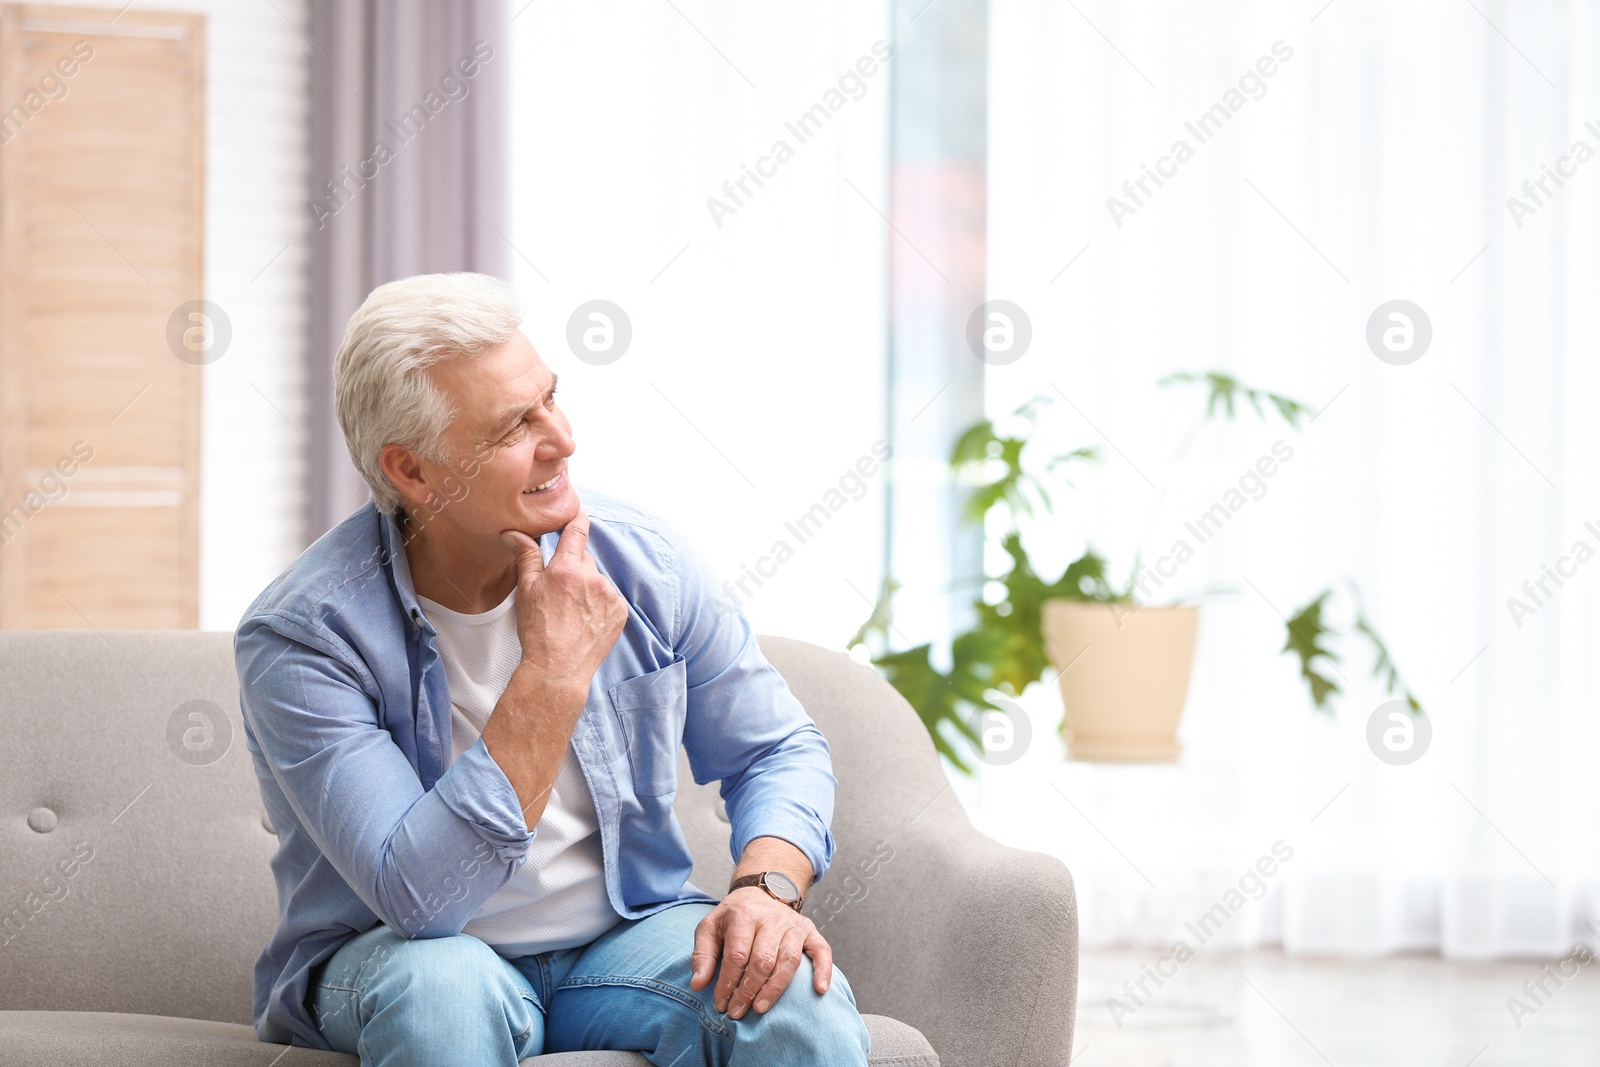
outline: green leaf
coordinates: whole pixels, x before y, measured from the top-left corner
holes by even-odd
[[[970,522],[981,523],[988,510],[998,503],[1007,499],[1012,487],[1005,481],[1002,481],[974,488],[964,508],[964,517]]]
[[[1204,373],[1180,372],[1169,375],[1159,380],[1158,386],[1165,387],[1176,384],[1197,383],[1205,384],[1209,389],[1205,414],[1208,419],[1214,417],[1219,406],[1223,407],[1231,420],[1236,414],[1236,400],[1241,399],[1247,400],[1260,418],[1266,419],[1263,401],[1269,402],[1283,419],[1293,427],[1299,428],[1300,420],[1312,415],[1312,408],[1286,396],[1245,386],[1237,379],[1229,375],[1214,371]]]
[[[1066,568],[1061,578],[1047,590],[1047,596],[1099,602],[1109,602],[1128,598],[1114,590],[1106,576],[1106,561],[1091,550],[1086,550],[1084,554]]]
[[[872,660],[874,664],[917,712],[938,751],[963,773],[969,775],[974,771],[947,737],[946,726],[952,726],[958,736],[963,736],[973,745],[981,745],[981,738],[960,712],[961,697],[949,678],[934,667],[929,659],[930,645],[926,643],[901,652],[885,654]]]
[[[1316,710],[1327,712],[1329,698],[1340,690],[1336,683],[1325,675],[1318,673],[1316,660],[1322,659],[1331,664],[1337,662],[1337,656],[1322,643],[1333,633],[1322,620],[1322,609],[1333,590],[1327,589],[1287,620],[1287,637],[1282,652],[1291,652],[1299,658],[1301,675],[1309,687]]]
[[[1352,584],[1351,593],[1357,604],[1357,616],[1354,626],[1355,630],[1366,638],[1374,650],[1374,663],[1373,676],[1384,681],[1386,690],[1390,695],[1401,694],[1414,714],[1423,711],[1420,703],[1404,684],[1387,646],[1366,617],[1360,606],[1359,596]]]
[[[966,521],[981,525],[989,509],[1003,501],[1014,516],[1028,513],[1026,499],[1022,493],[1023,482],[1031,477],[1022,469],[1020,456],[1028,441],[1021,438],[998,436],[991,421],[986,420],[969,427],[961,436],[952,450],[950,465],[958,475],[982,477],[990,466],[998,461],[1002,469],[1000,476],[980,482],[974,487],[963,508],[962,515]]]
[[[1051,458],[1045,465],[1045,469],[1052,474],[1057,468],[1073,462],[1085,461],[1090,462],[1099,462],[1102,458],[1099,448],[1091,445],[1078,448]]]
[[[913,706],[938,751],[964,774],[972,775],[974,767],[963,758],[959,743],[964,737],[969,751],[981,744],[981,738],[972,728],[963,712],[968,705],[994,707],[984,695],[973,664],[958,664],[949,676],[932,666],[929,643],[897,652],[887,651],[892,597],[902,585],[886,577],[880,588],[872,613],[847,643],[847,648],[859,644],[885,649],[870,660],[888,682]]]
[[[967,428],[958,439],[951,456],[951,464],[962,464],[982,461],[990,457],[988,449],[989,443],[998,439],[991,420],[983,420]]]
[[[890,607],[893,595],[902,585],[886,576],[881,583],[871,614],[846,643],[846,648],[852,648],[859,644],[864,644],[871,648],[886,648],[888,644],[888,630],[890,623]]]
[[[1001,435],[991,420],[983,420],[973,424],[961,433],[952,449],[949,462],[953,471],[962,478],[977,480],[962,506],[961,514],[963,521],[981,526],[990,510],[1003,502],[1006,507],[1011,528],[1016,529],[1018,517],[1052,513],[1055,506],[1046,483],[1026,468],[1022,455],[1030,443],[1038,407],[1053,402],[1049,396],[1038,396],[1018,407],[1014,414],[1028,423],[1028,429],[1018,436]],[[1046,473],[1054,475],[1058,467],[1071,462],[1098,461],[1099,453],[1092,445],[1051,458],[1045,465]]]

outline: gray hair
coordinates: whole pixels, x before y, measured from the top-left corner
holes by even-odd
[[[478,273],[454,272],[410,276],[375,287],[351,318],[333,366],[335,409],[352,461],[368,485],[373,501],[382,512],[396,512],[401,498],[378,462],[382,448],[391,442],[405,446],[433,463],[446,464],[452,461],[443,436],[458,410],[430,381],[425,368],[458,355],[474,355],[509,341],[521,326],[521,314],[515,289],[504,279]]]

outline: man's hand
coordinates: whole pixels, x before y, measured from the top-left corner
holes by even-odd
[[[804,954],[812,958],[815,991],[825,993],[832,977],[832,950],[813,922],[771,896],[759,886],[748,886],[729,893],[696,927],[690,988],[699,991],[709,985],[721,959],[721,967],[713,997],[713,1007],[736,1020],[742,1018],[752,1005],[759,1014],[768,1011],[792,980]]]
[[[583,509],[563,530],[549,564],[544,563],[539,543],[519,530],[504,531],[501,540],[516,553],[518,576],[515,605],[522,656],[482,733],[484,743],[509,780],[521,803],[525,826],[534,826],[542,816],[572,734],[584,708],[592,678],[624,628],[630,610],[625,599],[587,551],[589,519]]]
[[[502,541],[515,552],[518,571],[516,615],[523,662],[548,675],[571,676],[586,692],[590,680],[624,628],[629,605],[610,579],[600,573],[593,556],[588,553],[589,519],[581,505],[577,515],[563,530],[548,565],[544,561],[538,542],[519,530],[503,531]]]

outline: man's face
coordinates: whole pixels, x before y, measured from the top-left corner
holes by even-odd
[[[436,515],[426,517],[429,524],[442,524],[465,539],[497,544],[502,531],[516,529],[534,537],[560,529],[577,516],[579,501],[567,471],[567,458],[576,450],[568,421],[555,402],[556,375],[542,363],[530,341],[519,331],[509,342],[474,356],[461,356],[432,365],[427,371],[434,385],[454,403],[458,412],[445,434],[445,443],[455,461],[453,470],[423,461],[431,482],[441,486]]]

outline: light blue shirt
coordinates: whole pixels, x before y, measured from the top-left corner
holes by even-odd
[[[380,922],[412,937],[454,936],[522,864],[533,838],[514,789],[481,738],[451,764],[451,702],[435,632],[416,601],[400,528],[370,501],[304,551],[248,608],[234,636],[245,736],[279,846],[272,863],[279,898],[280,923],[254,968],[254,1023],[261,1041],[329,1049],[305,1006],[310,971],[352,937]],[[599,816],[606,888],[611,904],[626,920],[650,915],[679,901],[717,899],[688,882],[693,859],[673,809],[681,744],[696,782],[721,781],[735,860],[758,835],[783,838],[804,852],[820,879],[836,849],[830,828],[835,785],[827,742],[776,670],[763,658],[746,618],[719,596],[715,573],[678,530],[643,509],[579,486],[591,522],[589,552],[631,606],[627,625],[595,675],[572,739]],[[560,537],[554,531],[540,539],[547,561]]]

